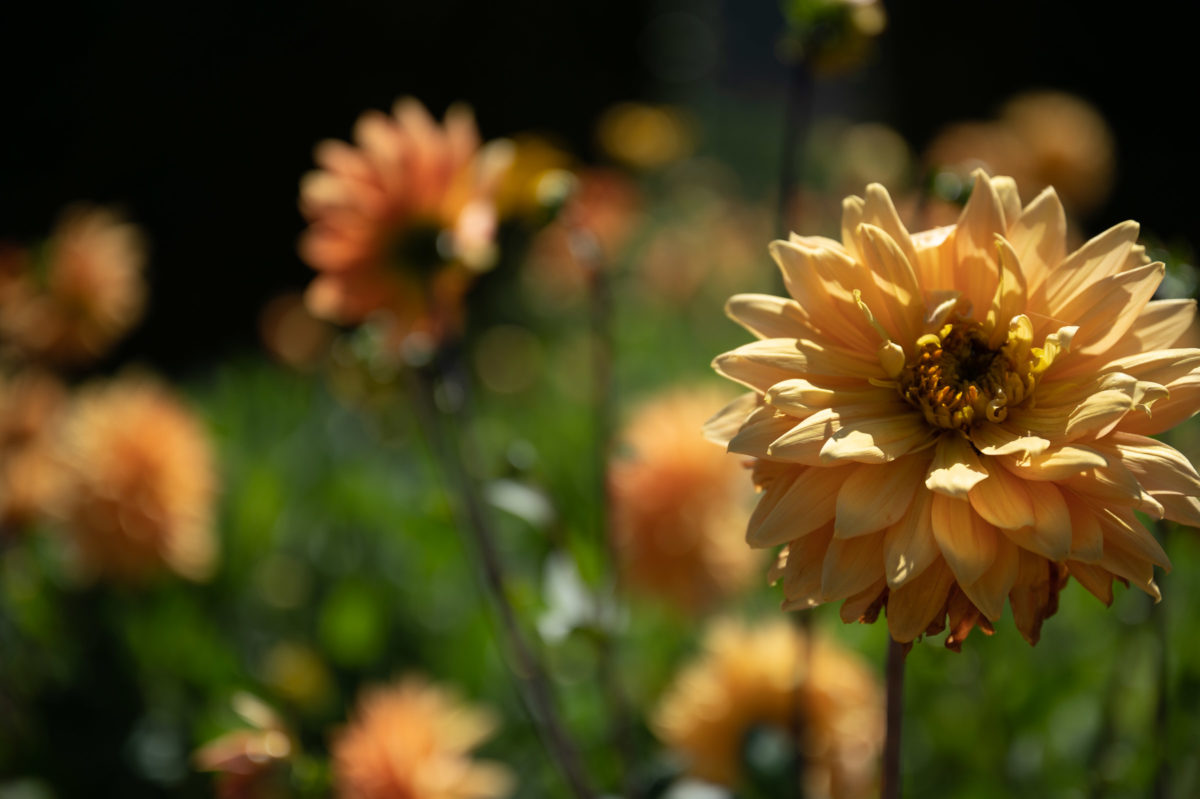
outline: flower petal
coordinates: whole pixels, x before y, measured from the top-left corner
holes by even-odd
[[[881,546],[883,539],[883,532],[847,539],[840,539],[835,536],[830,542],[824,558],[821,588],[823,599],[828,602],[848,597],[868,587],[881,578],[882,568]]]
[[[1006,237],[1012,244],[1025,273],[1029,293],[1033,295],[1043,283],[1051,270],[1061,262],[1066,254],[1066,218],[1062,205],[1053,188],[1047,188],[1025,208],[1020,217],[1010,227]]]
[[[996,536],[996,551],[994,561],[978,580],[970,584],[960,584],[960,588],[978,609],[991,621],[996,621],[1001,617],[1007,597],[1017,578],[1019,564],[1018,547],[1003,536]]]
[[[941,436],[938,441],[925,483],[927,489],[965,500],[972,488],[988,477],[989,472],[982,464],[972,445],[962,436],[952,432]]]
[[[1145,265],[1144,248],[1136,245],[1139,232],[1139,225],[1131,220],[1112,227],[1090,240],[1059,263],[1047,276],[1041,298],[1049,315],[1067,319],[1076,319],[1074,315],[1059,313],[1062,309],[1069,307],[1072,301],[1093,284],[1103,279]]]
[[[795,300],[763,294],[738,294],[728,300],[725,307],[726,314],[760,339],[810,337],[814,334],[808,315]]]
[[[715,414],[704,424],[703,431],[705,438],[715,443],[728,446],[730,442],[737,434],[750,415],[758,409],[759,395],[754,392],[747,392],[734,399]]]
[[[1072,345],[1075,351],[1083,355],[1103,353],[1119,341],[1133,324],[1162,281],[1164,270],[1163,264],[1157,262],[1115,274],[1087,285],[1062,306],[1053,309],[1048,316],[1069,320],[1079,328]]]
[[[887,530],[884,537],[884,568],[889,587],[895,588],[913,579],[941,556],[932,528],[931,514],[933,494],[927,491],[917,491],[904,516]]]
[[[1054,565],[1045,559],[1023,549],[1018,549],[1018,570],[1017,577],[1009,593],[1009,598],[1015,625],[1029,644],[1034,645],[1038,642],[1043,621],[1057,610],[1058,595],[1063,579],[1060,575],[1062,567]]]
[[[931,519],[934,536],[945,559],[961,586],[977,581],[994,561],[997,549],[997,537],[995,528],[973,512],[968,502],[939,493],[933,493]]]
[[[892,590],[889,594],[886,607],[888,627],[892,638],[901,643],[908,643],[923,633],[940,614],[944,614],[946,602],[955,582],[954,575],[943,560],[939,559],[910,581]]]
[[[746,537],[747,543],[753,548],[767,548],[798,539],[831,522],[835,517],[837,493],[850,473],[848,468],[809,467],[802,469],[793,481],[781,488],[782,492],[765,513],[753,515],[748,526]]]
[[[1017,545],[1053,561],[1064,561],[1070,553],[1072,544],[1071,513],[1062,493],[1054,483],[1033,481],[1024,484],[1034,513],[1033,524],[1013,530],[1001,529]]]
[[[832,538],[832,525],[828,525],[788,545],[788,557],[784,566],[783,592],[786,600],[780,606],[785,610],[803,609],[817,606],[824,603],[821,593],[821,579],[825,552]]]
[[[988,522],[1003,530],[1013,530],[1035,524],[1034,508],[1026,483],[987,458],[983,463],[989,478],[980,482],[969,490],[969,500],[975,511]]]
[[[886,417],[850,422],[841,427],[820,449],[820,459],[825,463],[847,460],[868,463],[883,463],[920,449],[932,443],[937,433],[925,423],[921,416],[910,411]]]
[[[921,467],[910,458],[902,458],[883,465],[864,464],[853,467],[851,474],[842,485],[837,498],[835,538],[850,538],[881,530],[899,521],[908,510],[922,474]]]

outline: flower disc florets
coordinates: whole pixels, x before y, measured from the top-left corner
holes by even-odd
[[[1051,188],[1023,207],[1013,180],[979,173],[958,224],[910,234],[881,185],[844,203],[842,240],[796,236],[770,245],[791,298],[738,294],[726,310],[759,339],[715,359],[716,370],[753,390],[709,421],[708,435],[755,459],[754,478],[763,495],[746,532],[752,547],[782,547],[771,576],[782,581],[788,609],[844,600],[842,618],[872,620],[885,608],[891,635],[903,643],[949,626],[952,648],[976,625],[988,630],[1010,604],[1018,630],[1032,643],[1070,576],[1108,604],[1114,578],[1159,597],[1153,570],[1170,562],[1136,512],[1200,527],[1200,476],[1182,454],[1152,438],[1200,410],[1200,350],[1187,346],[1195,302],[1151,299],[1164,274],[1162,264],[1148,262],[1132,221],[1117,225],[1069,254],[1063,208]]]

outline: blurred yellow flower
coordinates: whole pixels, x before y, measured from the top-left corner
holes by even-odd
[[[46,512],[60,486],[62,474],[55,452],[57,423],[66,400],[66,390],[58,380],[47,373],[27,371],[6,379],[0,379],[0,536],[27,526]]]
[[[459,327],[462,297],[476,273],[492,267],[495,257],[496,210],[493,200],[511,157],[511,144],[501,140],[482,147],[472,112],[465,106],[453,105],[440,126],[417,99],[405,98],[398,101],[390,115],[370,110],[359,118],[354,130],[355,145],[328,139],[317,146],[314,157],[320,169],[307,174],[301,182],[300,210],[310,224],[299,244],[301,257],[319,273],[307,291],[307,302],[315,315],[338,323],[353,324],[380,310],[392,313],[401,332],[418,331],[438,337]]]
[[[44,248],[19,259],[4,258],[4,274],[0,279],[0,334],[22,359],[41,360],[70,366],[97,360],[139,320],[144,308],[146,291],[143,276],[145,244],[140,230],[109,210],[83,205],[68,207]]]
[[[655,169],[688,156],[694,148],[693,125],[684,112],[671,106],[657,106],[623,101],[605,110],[597,124],[597,138],[602,148],[607,154],[621,163],[637,169]]]
[[[216,486],[212,448],[202,424],[167,388],[147,378],[133,377],[83,389],[73,401],[64,424],[60,454],[67,477],[53,512],[68,526],[85,570],[116,581],[140,581],[165,568],[189,579],[205,579],[212,570],[216,545],[211,525]]]
[[[1108,604],[1114,578],[1134,584],[1158,600],[1153,566],[1169,567],[1167,556],[1135,512],[1200,526],[1200,477],[1182,454],[1148,436],[1165,431],[1200,409],[1200,350],[1176,347],[1196,315],[1193,300],[1150,300],[1163,275],[1163,264],[1147,262],[1135,222],[1122,222],[1068,254],[1063,209],[1051,188],[1022,209],[1014,182],[980,173],[957,225],[909,234],[883,186],[845,200],[842,241],[796,236],[770,246],[792,299],[752,294],[732,297],[727,312],[760,339],[716,358],[715,369],[754,390],[715,416],[708,431],[736,452],[758,457],[754,480],[764,492],[746,535],[753,547],[785,546],[773,574],[782,579],[787,608],[805,608],[844,598],[843,619],[873,618],[885,604],[892,637],[901,643],[943,628],[948,613],[955,647],[977,622],[988,630],[1009,601],[1018,630],[1034,644],[1069,574]]]
[[[813,799],[853,799],[877,796],[876,771],[884,733],[883,698],[877,678],[856,656],[820,635],[805,636],[782,618],[753,628],[727,618],[714,624],[705,635],[704,654],[678,675],[651,716],[651,726],[658,738],[683,758],[688,775],[737,789],[746,772],[744,748],[752,731],[765,729],[785,736],[792,754],[803,758],[804,796]]]
[[[350,723],[336,732],[331,745],[332,767],[337,796],[343,799],[486,799],[510,795],[514,780],[508,769],[492,762],[473,759],[470,752],[493,733],[496,725],[490,713],[464,704],[448,690],[411,675],[391,685],[369,689],[362,694]]]
[[[710,609],[717,601],[746,586],[761,560],[741,541],[740,530],[748,500],[743,461],[704,441],[698,434],[722,394],[712,390],[678,389],[650,401],[640,408],[620,435],[624,453],[611,463],[612,533],[622,577],[633,590],[668,601],[688,613]]]

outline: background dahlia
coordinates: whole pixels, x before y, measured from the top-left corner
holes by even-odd
[[[85,569],[113,580],[143,580],[164,568],[191,579],[205,579],[212,569],[216,546],[211,519],[216,489],[213,454],[207,434],[198,420],[164,387],[146,378],[127,378],[83,389],[74,399],[62,433],[61,456],[67,477],[55,513],[67,524]]]
[[[789,743],[789,755],[801,758],[805,783],[803,796],[815,799],[849,799],[876,795],[875,773],[884,730],[882,691],[876,678],[859,658],[821,635],[806,635],[783,619],[752,627],[728,618],[713,623],[704,639],[704,653],[679,673],[659,703],[650,721],[656,736],[683,759],[688,775],[737,789],[746,774],[745,745],[755,729],[766,728],[783,735]]]
[[[81,204],[67,208],[44,247],[23,258],[3,259],[4,276],[0,276],[0,331],[7,342],[23,358],[65,365],[88,363],[104,355],[141,317],[145,304],[146,289],[143,274],[147,249],[140,229],[110,210]]]
[[[496,725],[489,713],[463,704],[451,693],[416,676],[408,676],[392,685],[365,690],[349,723],[335,734],[330,748],[337,795],[343,799],[487,799],[509,795],[514,780],[508,770],[498,764],[471,759],[470,752],[492,733]]]
[[[1200,477],[1182,454],[1149,436],[1168,429],[1200,409],[1200,350],[1176,347],[1196,315],[1194,301],[1150,300],[1163,275],[1163,264],[1147,262],[1135,222],[1122,222],[1068,254],[1063,208],[1050,188],[1022,208],[1013,180],[977,172],[973,192],[957,224],[910,235],[882,186],[844,201],[842,241],[795,235],[770,247],[792,298],[740,294],[729,301],[727,311],[760,339],[714,359],[716,371],[753,389],[710,421],[709,434],[758,459],[754,474],[763,494],[746,536],[757,548],[784,545],[773,574],[783,581],[786,608],[803,608],[843,599],[842,619],[872,619],[885,606],[891,635],[902,643],[951,625],[947,646],[956,647],[976,623],[989,630],[1008,602],[1021,635],[1034,644],[1069,575],[1106,603],[1112,602],[1112,579],[1131,583],[1158,599],[1153,566],[1169,567],[1167,556],[1136,513],[1200,526]]]
[[[307,302],[315,315],[339,323],[358,323],[375,311],[391,311],[405,332],[414,329],[437,335],[459,324],[459,303],[474,274],[489,268],[494,262],[496,217],[494,197],[511,157],[511,144],[502,140],[482,147],[472,112],[463,105],[451,106],[440,126],[417,99],[405,98],[396,102],[391,115],[369,110],[359,118],[354,129],[354,145],[328,139],[317,146],[314,157],[319,169],[304,176],[300,186],[300,210],[310,224],[300,241],[300,256],[319,273],[307,291]]]
[[[612,533],[622,576],[630,588],[644,595],[660,598],[687,612],[701,612],[747,584],[761,559],[744,545],[738,534],[749,498],[746,491],[744,459],[727,454],[696,435],[721,395],[719,391],[678,389],[650,400],[638,409],[621,433],[623,453],[611,463]]]

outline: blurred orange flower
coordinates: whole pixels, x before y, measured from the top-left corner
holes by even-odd
[[[21,258],[4,258],[5,279],[0,280],[0,334],[20,357],[71,365],[97,360],[139,320],[144,308],[146,291],[143,276],[145,244],[140,230],[109,210],[79,204],[66,210],[44,248]]]
[[[643,404],[620,435],[625,452],[611,463],[612,533],[623,579],[636,591],[668,601],[686,612],[701,612],[749,583],[761,559],[743,542],[744,512],[747,505],[746,474],[742,459],[729,455],[698,436],[700,429],[722,395],[714,390],[678,389]]]
[[[492,734],[496,723],[488,712],[463,704],[449,691],[412,674],[391,685],[369,689],[362,694],[350,723],[336,732],[331,745],[332,767],[337,794],[341,799],[487,799],[510,795],[514,783],[510,771],[497,763],[473,759],[469,752]]]
[[[397,101],[390,115],[370,110],[360,117],[354,129],[354,145],[328,139],[317,146],[314,157],[320,169],[305,175],[300,186],[300,210],[310,224],[300,240],[300,256],[318,272],[305,297],[314,315],[339,323],[355,324],[377,311],[390,311],[401,334],[416,330],[438,337],[456,329],[461,321],[461,301],[475,274],[492,267],[495,259],[496,210],[493,200],[512,155],[510,143],[501,140],[482,147],[472,112],[462,104],[449,107],[442,125],[438,125],[419,101],[408,97]]]
[[[756,457],[755,482],[764,492],[746,533],[751,546],[784,548],[774,576],[782,579],[787,609],[801,609],[843,599],[842,618],[873,620],[885,605],[890,635],[902,643],[951,626],[947,646],[956,647],[976,624],[988,632],[1009,603],[1018,630],[1033,645],[1069,574],[1107,604],[1116,578],[1159,598],[1154,566],[1169,567],[1168,557],[1136,512],[1200,527],[1200,475],[1181,453],[1151,438],[1200,410],[1200,351],[1182,346],[1196,314],[1193,300],[1151,300],[1164,274],[1162,263],[1149,263],[1133,222],[1118,224],[1069,254],[1064,210],[1051,188],[1023,207],[1012,179],[976,173],[973,191],[956,225],[909,234],[882,185],[845,200],[842,241],[794,235],[770,246],[792,298],[739,294],[728,301],[727,312],[760,339],[716,358],[715,369],[753,390],[716,416],[709,431],[736,452]]]
[[[614,169],[592,168],[581,170],[576,174],[572,192],[556,219],[539,233],[533,242],[523,277],[531,292],[545,303],[556,306],[566,302],[578,301],[586,294],[590,268],[610,268],[623,251],[636,227],[642,202],[638,187],[626,174]]]
[[[62,476],[55,450],[57,422],[66,401],[66,390],[58,380],[47,373],[28,371],[0,381],[0,534],[21,529],[46,512],[60,485]]]
[[[803,758],[804,796],[813,799],[856,799],[877,796],[876,771],[884,733],[883,698],[877,678],[857,657],[821,635],[805,635],[781,618],[754,628],[730,619],[721,619],[709,628],[704,639],[704,653],[678,675],[653,712],[650,724],[657,737],[683,758],[688,775],[737,790],[746,773],[744,748],[753,730],[767,730],[785,736],[794,755]]]
[[[60,451],[67,477],[54,511],[68,526],[85,570],[109,579],[134,582],[145,579],[164,567],[189,579],[205,579],[212,570],[216,544],[211,525],[216,486],[211,445],[202,424],[167,388],[147,378],[133,377],[83,389],[74,400],[64,424]]]
[[[250,694],[238,693],[233,700],[235,710],[251,725],[251,729],[238,729],[227,733],[199,748],[193,755],[193,762],[198,770],[216,772],[216,796],[220,799],[282,799],[289,794],[284,789],[279,766],[291,758],[295,752],[293,740],[281,718],[268,706]]]

